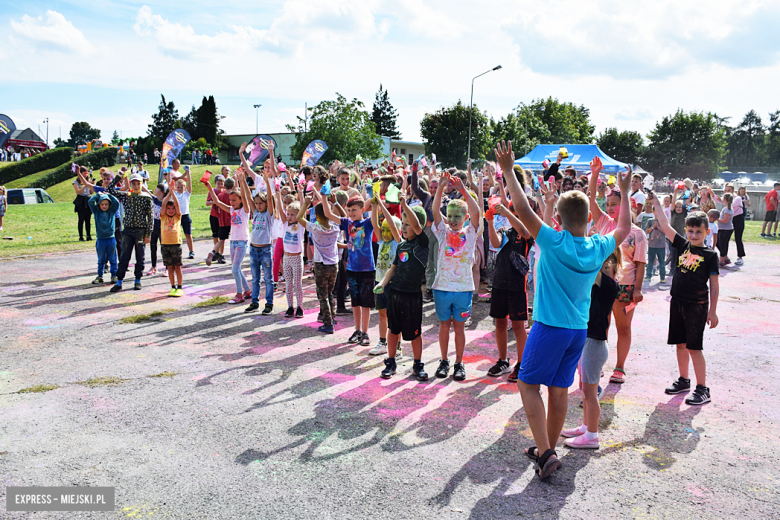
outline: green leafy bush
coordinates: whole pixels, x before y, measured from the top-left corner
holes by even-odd
[[[73,148],[64,147],[48,150],[38,155],[4,167],[0,171],[0,185],[10,182],[23,177],[56,167],[71,159],[73,152]]]
[[[108,147],[78,157],[73,162],[79,165],[97,169],[101,167],[110,167],[115,165],[118,151],[117,147]],[[71,161],[53,170],[47,175],[31,183],[28,188],[47,188],[70,178],[76,177],[71,168]]]

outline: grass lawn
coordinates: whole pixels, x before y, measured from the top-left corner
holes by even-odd
[[[6,258],[15,256],[94,249],[95,242],[79,242],[77,226],[78,219],[73,210],[72,198],[76,196],[71,187],[72,196],[70,201],[51,204],[17,205],[9,205],[4,219],[2,236],[15,238],[11,240],[0,240],[0,258]],[[193,195],[191,202],[191,217],[193,221],[193,238],[211,236],[209,221],[210,209],[205,206],[206,195]],[[93,239],[95,238],[93,221]]]
[[[54,168],[49,169],[17,179],[8,183],[5,185],[7,189],[22,188],[28,187],[31,183],[39,179],[48,174],[53,170],[60,167],[61,165]],[[75,194],[71,187],[71,191]]]

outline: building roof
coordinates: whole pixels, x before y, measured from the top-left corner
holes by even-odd
[[[22,130],[18,129],[14,131],[10,137],[10,139],[16,140],[37,141],[42,142],[46,142],[41,138],[33,131],[29,128]]]

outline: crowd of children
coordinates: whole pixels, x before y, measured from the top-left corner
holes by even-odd
[[[486,277],[497,348],[497,360],[486,375],[517,382],[536,445],[526,451],[543,479],[559,468],[555,446],[560,435],[571,448],[598,448],[600,380],[607,357],[607,331],[613,318],[617,329],[617,362],[609,381],[624,384],[635,309],[643,301],[642,285],[657,269],[662,284],[672,276],[668,343],[676,346],[680,377],[665,391],[671,394],[690,391],[689,363],[693,364],[697,386],[686,402],[696,406],[710,401],[702,350],[705,325],[717,326],[718,274],[729,248],[721,249],[720,258],[711,248],[728,242],[733,217],[731,193],[723,195],[724,210],[691,211],[674,196],[660,201],[653,191],[643,191],[641,176],[622,171],[610,185],[603,179],[601,162],[595,158],[587,175],[562,167],[562,155],[539,176],[515,166],[511,144],[498,144],[495,163],[487,163],[478,174],[453,168],[439,173],[435,161],[388,161],[376,171],[362,164],[304,167],[299,173],[274,160],[274,149],[258,173],[252,170],[241,149],[242,167],[233,173],[226,167],[207,185],[213,243],[205,264],[225,263],[224,242],[230,240],[229,252],[236,289],[231,305],[250,301],[245,313],[260,309],[260,288],[265,287],[263,315],[273,314],[281,264],[287,306],[283,318],[303,318],[303,278],[310,265],[319,303],[319,333],[335,334],[336,317],[347,313],[345,299],[348,287],[354,330],[346,341],[371,347],[368,331],[372,309],[379,315],[378,340],[367,354],[387,356],[380,377],[391,378],[397,371],[402,341],[411,343],[412,375],[421,382],[429,379],[422,360],[423,307],[432,299],[438,325],[439,363],[434,376],[464,381],[465,331],[480,290],[480,274]],[[145,244],[152,243],[152,275],[156,272],[158,243],[171,285],[170,297],[182,296],[182,231],[193,256],[189,214],[192,181],[188,167],[182,173],[176,160],[165,181],[151,194],[138,173],[103,176],[106,188],[98,190],[79,173],[79,183],[97,191],[88,201],[97,229],[98,276],[93,283],[103,283],[104,268],[109,265],[113,292],[121,291],[130,259],[135,250],[135,289],[141,289]],[[583,397],[583,426],[563,431],[568,391],[578,370]],[[124,221],[120,244],[116,240],[115,218],[121,207]],[[547,413],[539,392],[540,384],[550,388]],[[509,353],[509,328],[515,332],[516,360]],[[249,252],[251,286],[241,264]],[[451,365],[450,332],[454,337],[454,361]]]

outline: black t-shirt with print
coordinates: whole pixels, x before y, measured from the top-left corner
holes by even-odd
[[[710,275],[715,275],[719,274],[718,254],[710,248],[694,246],[680,235],[676,235],[672,244],[677,253],[677,256],[671,291],[671,296],[683,302],[692,303],[709,303],[709,292],[708,283]]]
[[[511,265],[510,254],[512,250],[527,258],[530,250],[533,245],[533,239],[524,239],[513,227],[497,229],[499,235],[506,235],[507,241],[501,248],[496,257],[495,266],[492,283],[492,287],[510,291],[525,291],[525,278]],[[492,225],[491,221],[488,225]]]
[[[606,341],[607,339],[607,331],[609,327],[609,317],[619,290],[619,286],[615,280],[609,276],[602,274],[600,287],[594,283],[591,292],[591,301],[589,313],[589,318],[587,330],[587,337],[592,339]]]
[[[428,258],[428,251],[429,241],[427,236],[423,233],[410,240],[404,240],[398,245],[393,263],[395,270],[393,277],[389,285],[393,290],[412,293],[422,291],[422,281],[424,277]]]

